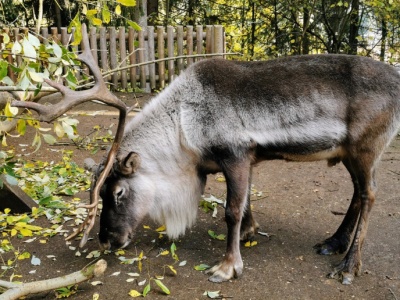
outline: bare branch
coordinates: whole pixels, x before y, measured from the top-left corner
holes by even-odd
[[[105,271],[107,267],[107,264],[105,260],[101,259],[94,264],[84,268],[82,270],[66,275],[55,278],[50,279],[19,284],[0,280],[0,286],[9,290],[0,295],[0,299],[4,299],[11,300],[18,299],[29,294],[33,294],[49,290],[52,290],[70,285],[72,285],[91,279],[91,278],[101,276]]]

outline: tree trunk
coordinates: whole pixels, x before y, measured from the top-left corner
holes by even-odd
[[[350,19],[349,40],[349,45],[350,47],[349,54],[355,55],[357,54],[358,42],[357,38],[358,34],[359,24],[359,0],[353,0],[352,3],[352,8],[350,14],[351,14]]]
[[[386,21],[384,20],[382,20],[381,25],[382,35],[380,51],[380,57],[379,55],[380,61],[384,61],[385,59],[386,47],[387,33],[388,33]]]

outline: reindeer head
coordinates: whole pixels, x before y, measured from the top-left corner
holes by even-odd
[[[107,178],[100,191],[100,195],[103,200],[103,208],[100,217],[100,229],[99,236],[100,244],[103,249],[114,249],[126,247],[133,240],[134,231],[139,223],[147,214],[153,202],[154,197],[153,193],[154,189],[151,183],[140,168],[140,157],[136,152],[131,152],[123,157],[118,157],[109,176]]]

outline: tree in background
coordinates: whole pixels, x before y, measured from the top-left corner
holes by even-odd
[[[245,60],[255,60],[278,56],[314,53],[340,53],[376,56],[383,61],[395,62],[399,60],[400,34],[399,22],[400,18],[400,6],[397,0],[224,0],[134,0],[136,6],[118,6],[129,0],[113,1],[100,0],[88,1],[24,0],[15,2],[11,0],[3,0],[0,4],[0,21],[3,26],[34,26],[38,16],[40,3],[44,2],[42,26],[67,26],[79,11],[81,19],[85,17],[94,25],[119,26],[131,25],[127,20],[134,20],[144,28],[148,25],[158,26],[175,25],[209,25],[220,24],[225,27],[228,50],[242,53]]]

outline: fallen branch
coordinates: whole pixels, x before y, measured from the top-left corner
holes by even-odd
[[[79,271],[66,275],[55,278],[45,280],[37,281],[26,283],[21,283],[21,284],[0,280],[0,286],[9,290],[0,295],[0,300],[11,300],[18,299],[29,294],[33,294],[49,290],[52,290],[63,287],[76,284],[90,279],[94,277],[98,277],[104,273],[107,267],[107,264],[105,260],[101,259],[94,264],[88,266]]]

